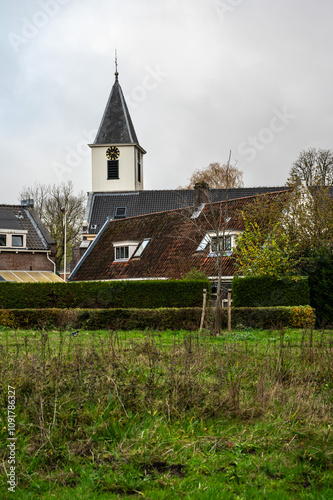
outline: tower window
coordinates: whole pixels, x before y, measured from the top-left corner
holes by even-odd
[[[138,152],[138,163],[137,168],[138,178],[138,182],[141,183],[141,155],[139,151]]]
[[[108,180],[113,179],[119,179],[119,161],[117,160],[108,160],[107,163],[107,178]]]

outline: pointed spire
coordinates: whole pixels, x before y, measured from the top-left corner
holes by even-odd
[[[117,49],[115,49],[115,78],[116,76],[115,81],[118,81],[118,74],[119,76],[118,70],[118,66],[117,53]]]
[[[129,143],[138,144],[138,140],[134,128],[124,96],[118,80],[118,66],[117,51],[115,51],[115,80],[98,130],[94,144],[122,144]]]

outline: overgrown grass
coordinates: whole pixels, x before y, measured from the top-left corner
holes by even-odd
[[[250,499],[255,498],[284,499],[328,499],[333,497],[332,474],[332,445],[333,369],[332,365],[333,337],[330,331],[314,332],[310,330],[262,331],[246,329],[214,338],[207,332],[144,332],[80,331],[75,338],[69,331],[12,331],[0,330],[1,429],[1,454],[2,472],[0,488],[1,499],[13,495],[21,499],[33,498],[92,499],[140,498],[159,499]],[[16,494],[10,493],[7,488],[8,452],[7,405],[8,385],[16,388]]]

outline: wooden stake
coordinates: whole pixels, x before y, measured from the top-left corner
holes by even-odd
[[[203,289],[203,302],[202,313],[200,326],[199,333],[201,333],[203,326],[205,315],[206,306],[207,290],[205,289]]]
[[[232,290],[230,288],[228,291],[228,297],[227,295],[228,301],[227,305],[228,319],[228,333],[231,333],[231,294]]]

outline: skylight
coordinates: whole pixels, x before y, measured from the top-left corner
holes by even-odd
[[[114,218],[116,219],[125,218],[126,216],[127,211],[127,207],[116,207],[115,211],[115,215]]]
[[[150,238],[146,238],[140,243],[133,255],[133,258],[137,257],[141,257],[150,240]]]

